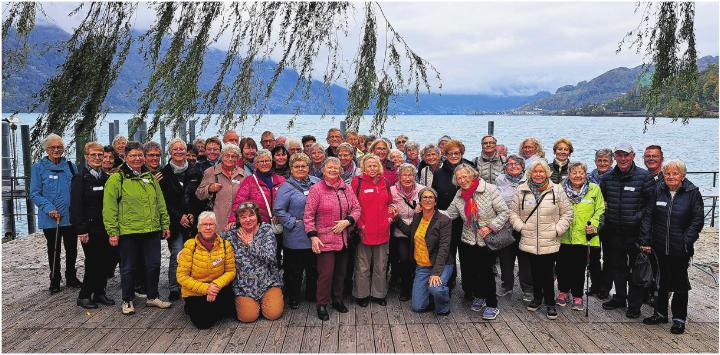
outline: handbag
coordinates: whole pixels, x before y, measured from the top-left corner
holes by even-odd
[[[632,267],[632,283],[637,286],[645,288],[652,286],[654,283],[654,277],[650,260],[650,256],[644,252],[639,252]]]
[[[501,228],[499,232],[493,232],[487,235],[483,240],[488,248],[494,251],[502,249],[514,243],[516,240],[510,232],[505,232]]]
[[[270,219],[270,221],[274,234],[279,235],[283,234],[283,228],[282,224],[276,223],[274,223],[273,219],[273,215],[269,204],[264,192],[259,184],[257,177],[253,173],[253,177],[257,185],[265,203]]]

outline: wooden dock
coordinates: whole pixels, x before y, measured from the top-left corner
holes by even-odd
[[[65,289],[60,293],[51,296],[47,290],[47,266],[43,236],[35,235],[3,244],[2,352],[80,353],[126,352],[217,353],[225,352],[274,353],[322,352],[395,353],[540,352],[546,353],[574,352],[718,353],[718,289],[711,277],[694,267],[690,268],[691,286],[687,332],[682,335],[669,334],[669,324],[660,326],[644,326],[639,319],[626,319],[622,310],[603,311],[597,299],[590,297],[590,317],[566,307],[559,307],[559,318],[553,321],[546,319],[544,311],[530,312],[526,310],[517,291],[513,295],[499,298],[500,315],[495,321],[485,321],[462,300],[462,290],[452,294],[452,314],[440,318],[432,313],[413,313],[408,302],[400,302],[396,292],[390,293],[385,307],[374,304],[366,308],[357,307],[350,299],[345,299],[350,311],[343,315],[331,310],[329,321],[322,322],[316,317],[315,304],[303,302],[298,310],[287,309],[283,316],[275,322],[261,319],[252,324],[242,324],[229,317],[210,330],[197,330],[183,312],[181,300],[170,309],[146,308],[142,299],[136,301],[136,315],[122,316],[119,305],[89,311],[76,306],[77,289]],[[160,289],[163,297],[167,296],[167,250],[162,250],[164,255]],[[115,276],[108,285],[109,295],[119,301],[119,276]],[[642,316],[650,316],[652,308],[643,305]],[[82,265],[82,251],[77,262]]]

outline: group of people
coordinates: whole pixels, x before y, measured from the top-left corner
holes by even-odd
[[[176,137],[167,144],[168,163],[161,168],[162,149],[156,142],[138,143],[117,135],[109,147],[92,141],[84,146],[84,164],[78,167],[64,157],[63,138],[52,133],[41,142],[48,156],[33,164],[30,195],[39,208],[38,220],[47,240],[51,293],[60,292],[60,245],[66,243],[66,287],[81,287],[76,304],[87,309],[116,304],[106,293],[107,281],[120,265],[123,314],[134,314],[136,297],[144,297],[147,306],[167,308],[182,297],[186,313],[198,328],[208,328],[228,314],[243,322],[281,318],[284,307],[297,308],[302,300],[316,303],[317,317],[329,320],[329,307],[340,313],[348,311],[343,299],[351,293],[358,306],[385,305],[389,286],[398,288],[400,302],[410,301],[412,311],[450,314],[450,295],[456,284],[458,262],[464,300],[487,321],[499,316],[498,299],[514,292],[516,261],[520,291],[529,312],[544,308],[547,318],[557,319],[557,305],[584,311],[583,295],[601,298],[604,310],[625,309],[627,318],[640,318],[640,306],[649,300],[654,306],[654,313],[642,321],[647,324],[669,323],[668,294],[672,292],[672,333],[683,333],[687,319],[689,259],[704,223],[703,202],[699,189],[688,180],[683,160],[664,160],[661,146],[651,145],[642,152],[646,170],[634,164],[636,150],[627,142],[595,151],[594,170],[571,158],[574,148],[570,140],[562,137],[553,143],[553,159],[548,158],[537,138],[525,138],[513,155],[491,135],[481,137],[481,155],[466,160],[464,143],[448,136],[422,147],[403,134],[393,140],[332,129],[326,133],[327,148],[314,137],[288,138],[264,131],[259,148],[254,139],[229,131],[221,138],[195,139],[191,145]],[[658,275],[655,289],[642,288],[628,279],[638,254],[648,252]],[[161,299],[158,289],[163,238],[170,252],[168,272],[169,302]],[[82,283],[76,276],[75,265],[77,238],[85,251],[85,274]],[[496,286],[496,262],[500,267]],[[586,269],[592,282],[586,284]]]

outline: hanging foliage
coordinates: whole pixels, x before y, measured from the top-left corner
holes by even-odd
[[[645,125],[653,123],[658,115],[672,117],[674,121],[680,119],[685,125],[689,118],[700,114],[697,65],[697,55],[695,44],[694,24],[695,6],[694,2],[651,2],[649,3],[637,3],[635,12],[642,15],[640,23],[636,28],[628,32],[619,44],[618,53],[626,46],[645,56],[644,73],[652,73],[652,80],[649,89],[641,91],[646,113]]]
[[[421,89],[430,90],[430,73],[441,87],[439,74],[433,66],[412,50],[401,35],[392,27],[378,3],[322,2],[275,2],[161,2],[149,4],[156,14],[150,29],[135,39],[130,31],[138,3],[96,2],[78,6],[72,13],[79,13],[88,7],[86,17],[66,44],[67,58],[56,76],[50,79],[38,95],[36,106],[47,104],[47,113],[40,116],[33,129],[33,137],[39,138],[51,132],[64,133],[69,126],[91,131],[102,117],[104,99],[124,62],[133,40],[139,40],[141,53],[151,73],[139,99],[140,105],[131,122],[130,133],[134,132],[141,122],[150,119],[147,134],[150,138],[162,124],[178,134],[188,118],[204,113],[200,129],[205,129],[213,118],[222,131],[244,123],[253,114],[255,125],[267,110],[276,83],[285,69],[293,69],[299,75],[285,102],[289,104],[294,97],[309,98],[320,53],[326,53],[322,78],[324,95],[331,106],[330,85],[344,80],[349,86],[347,117],[349,127],[357,128],[364,112],[374,104],[373,133],[382,133],[392,95],[413,90],[417,98]],[[352,64],[354,76],[348,78],[343,68],[340,54],[340,39],[349,35],[348,19],[360,3],[363,9],[362,38]],[[224,61],[215,69],[211,87],[204,91],[198,85],[208,47],[216,43],[222,37],[231,38]],[[23,32],[32,29],[36,7],[17,3],[12,5],[2,30],[23,24]],[[271,56],[279,59],[267,76],[267,63]],[[385,41],[378,42],[379,30],[385,30]],[[382,15],[379,27],[377,12]]]

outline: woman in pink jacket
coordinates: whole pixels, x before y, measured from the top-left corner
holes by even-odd
[[[360,242],[357,248],[355,263],[355,273],[354,292],[357,304],[362,307],[367,307],[370,300],[384,307],[387,289],[386,284],[386,273],[389,249],[390,231],[390,222],[394,216],[395,209],[390,207],[392,200],[390,189],[390,184],[383,175],[383,168],[379,157],[372,153],[364,156],[360,164],[362,175],[353,178],[352,185],[353,192],[357,194],[362,213],[357,224],[360,237]]]
[[[270,151],[263,149],[258,151],[254,161],[255,171],[252,175],[246,177],[240,185],[234,198],[231,211],[235,211],[240,204],[244,202],[254,202],[259,208],[261,222],[268,223],[279,223],[276,217],[271,213],[273,206],[273,202],[277,195],[277,191],[285,181],[283,177],[272,172],[272,157]],[[277,242],[277,249],[276,256],[278,261],[278,265],[281,265],[281,258],[282,234],[276,234]],[[235,213],[230,213],[227,223],[235,223]]]
[[[304,224],[306,232],[311,241],[311,248],[317,256],[317,265],[318,275],[316,297],[318,317],[322,320],[329,320],[329,315],[327,309],[332,289],[333,308],[342,313],[349,312],[343,302],[343,291],[344,281],[348,260],[348,227],[354,224],[360,216],[360,206],[356,197],[349,187],[340,177],[342,170],[339,158],[329,157],[325,161],[322,167],[323,176],[322,180],[311,187],[308,194],[304,215]]]

